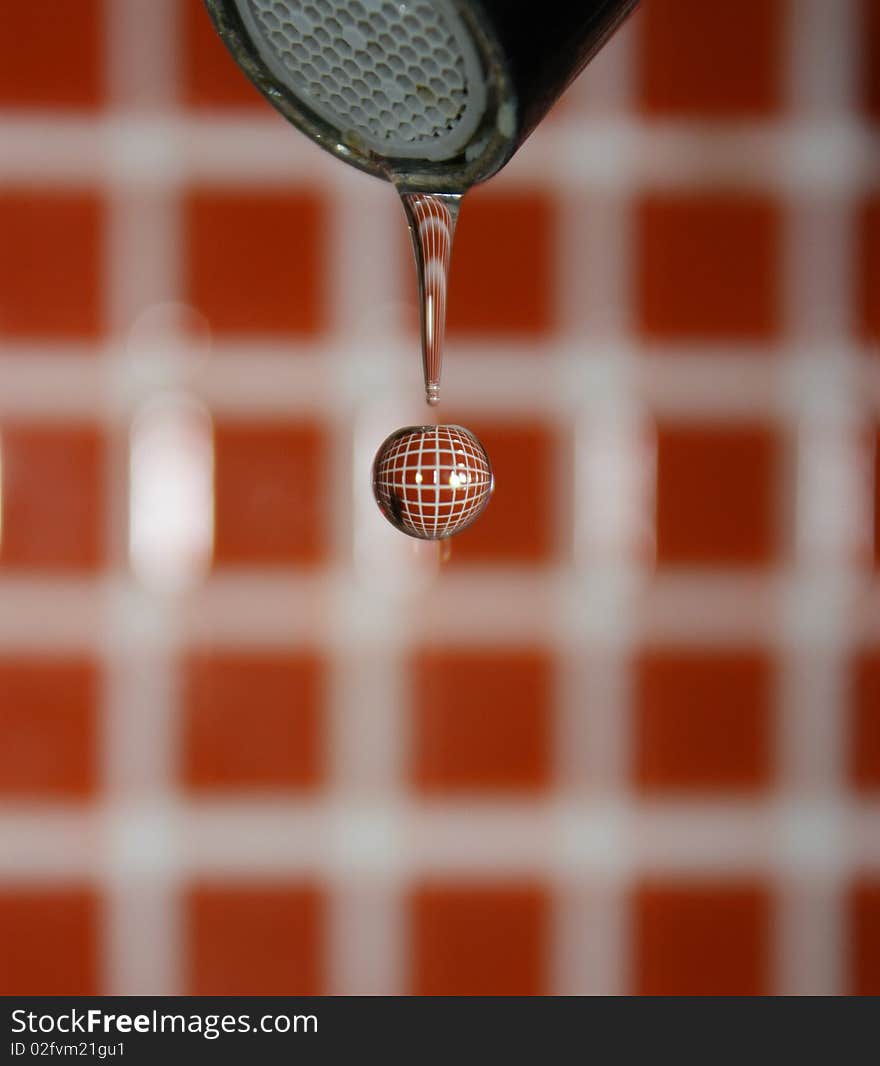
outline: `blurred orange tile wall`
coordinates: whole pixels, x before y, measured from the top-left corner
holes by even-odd
[[[8,8],[0,47],[0,993],[669,994],[880,994],[880,190],[872,164],[880,119],[880,2],[647,0],[502,174],[466,197],[453,262],[442,419],[468,425],[486,444],[498,485],[488,511],[443,562],[385,526],[369,495],[371,453],[391,430],[422,420],[413,279],[402,213],[390,189],[327,157],[272,113],[219,44],[200,0],[61,0]]]

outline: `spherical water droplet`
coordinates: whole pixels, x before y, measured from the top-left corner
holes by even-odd
[[[434,540],[455,535],[474,522],[488,502],[494,483],[490,462],[483,446],[469,430],[455,425],[406,427],[389,436],[379,449],[373,464],[373,491],[381,511],[396,528],[413,537]]]

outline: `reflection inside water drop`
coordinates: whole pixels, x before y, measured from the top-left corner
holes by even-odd
[[[454,232],[460,206],[461,194],[432,194],[419,192],[401,194],[412,240],[416,265],[419,294],[422,352],[426,401],[433,406],[439,403],[439,395],[446,313],[448,278]]]
[[[451,537],[471,525],[485,508],[494,486],[494,480],[488,456],[480,441],[468,430],[456,425],[406,427],[389,436],[379,449],[373,464],[373,491],[381,511],[395,527],[410,536],[421,539],[436,540]]]

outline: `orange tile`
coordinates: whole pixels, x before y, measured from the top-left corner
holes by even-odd
[[[285,654],[226,652],[197,652],[188,657],[184,670],[183,774],[185,786],[197,791],[240,789],[303,789],[316,785],[322,773],[322,731],[324,688],[323,663],[311,653]]]
[[[327,513],[327,445],[322,431],[314,425],[262,422],[256,423],[217,423],[215,431],[215,560],[218,565],[248,565],[317,564],[326,554]]]
[[[96,788],[96,766],[98,679],[95,664],[87,660],[3,657],[0,661],[0,735],[5,739],[0,746],[0,799],[50,798],[80,799],[89,796]]]
[[[850,891],[849,904],[849,991],[854,995],[880,996],[880,881],[867,879],[855,884]]]
[[[764,995],[769,993],[769,960],[771,933],[771,906],[768,892],[762,885],[720,883],[665,883],[645,884],[635,893],[633,920],[635,993],[642,995]]]
[[[217,34],[203,0],[183,0],[181,53],[182,57],[182,97],[187,106],[198,109],[247,108],[264,109],[269,114],[269,105],[243,73]]]
[[[96,338],[102,330],[101,261],[104,220],[102,203],[95,193],[6,188],[0,192],[0,337],[19,339],[87,340]]]
[[[659,427],[657,445],[657,560],[659,565],[711,565],[742,566],[767,565],[775,559],[778,540],[776,498],[778,465],[777,440],[771,428],[758,425],[669,425]]]
[[[185,262],[185,289],[189,302],[207,317],[214,332],[220,337],[275,336],[314,336],[325,326],[327,293],[324,247],[328,238],[324,206],[319,196],[311,191],[223,189],[193,189],[184,202]]]
[[[104,0],[52,0],[51,4],[39,3],[5,4],[3,12],[3,30],[0,34],[0,108],[45,108],[69,111],[96,108],[102,101],[104,92],[103,75],[103,26]]]
[[[643,791],[686,790],[707,791],[758,790],[769,786],[772,766],[772,682],[769,656],[759,651],[686,651],[654,649],[641,655],[636,668],[636,733],[633,770],[636,783]]]
[[[857,288],[858,298],[858,326],[861,337],[870,344],[875,352],[880,350],[880,196],[875,196],[864,202],[859,212],[857,223],[860,259]]]
[[[854,665],[849,748],[849,776],[853,787],[860,792],[868,793],[880,791],[880,648],[861,653]]]
[[[410,900],[411,994],[428,996],[545,995],[548,991],[549,919],[550,905],[545,889],[532,884],[501,883],[497,884],[426,884],[417,889]]]
[[[461,422],[475,433],[486,448],[495,477],[495,487],[486,509],[472,526],[452,541],[451,566],[461,563],[496,563],[506,565],[533,565],[551,562],[556,546],[558,504],[555,433],[546,425],[533,422],[484,422],[467,419]]]
[[[302,885],[231,885],[214,884],[194,887],[187,895],[185,907],[187,927],[187,995],[314,995],[323,992],[324,907],[321,895],[314,887]]]
[[[556,324],[554,305],[556,286],[554,266],[556,258],[553,200],[548,194],[537,192],[500,193],[489,189],[477,189],[468,195],[462,209],[451,261],[448,306],[448,333],[451,339],[509,337],[539,338],[551,333]]]
[[[93,571],[99,567],[103,553],[104,515],[104,440],[98,429],[90,426],[67,426],[0,424],[0,457],[2,461],[2,529],[0,533],[0,569]]]
[[[84,888],[53,888],[6,885],[0,891],[0,996],[41,995],[101,995],[98,976],[98,946],[99,902],[93,892]]]
[[[732,119],[773,116],[782,106],[783,41],[785,8],[784,0],[740,0],[736,4],[706,3],[701,0],[651,0],[640,8],[641,43],[638,66],[638,91],[642,107],[651,116],[676,116],[707,119]]]
[[[760,342],[775,339],[780,333],[781,233],[778,205],[770,199],[740,194],[694,192],[686,194],[656,194],[645,197],[638,206],[636,295],[638,323],[645,338],[661,341],[707,340]]]
[[[410,665],[410,700],[413,713],[411,769],[413,784],[419,790],[432,793],[455,791],[541,790],[550,784],[553,723],[553,670],[550,655],[539,649],[506,650],[425,650],[415,655]]]
[[[873,121],[880,121],[880,0],[860,0],[861,4],[863,24],[861,28],[862,54],[860,68],[863,81],[862,88],[862,98],[865,110]]]

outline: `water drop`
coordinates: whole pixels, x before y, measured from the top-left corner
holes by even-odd
[[[472,524],[486,507],[494,486],[494,479],[487,453],[477,438],[465,428],[455,425],[413,426],[400,429],[385,440],[376,455],[373,466],[373,491],[381,512],[396,528],[410,536],[421,539],[438,540],[453,536]]]
[[[448,278],[453,238],[461,201],[461,194],[434,194],[419,192],[405,192],[401,195],[411,235],[417,270],[420,309],[421,339],[426,399],[429,405],[438,405],[445,329]]]

